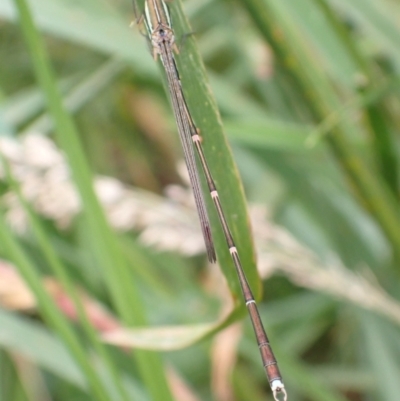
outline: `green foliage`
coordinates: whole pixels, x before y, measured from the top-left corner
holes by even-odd
[[[202,138],[249,280],[260,301],[260,311],[278,359],[290,400],[340,401],[345,400],[395,400],[398,394],[400,305],[398,301],[400,280],[399,133],[400,7],[395,1],[349,0],[245,0],[227,1],[173,0],[170,5],[180,51],[177,60],[185,94]],[[237,348],[234,339],[228,354],[218,354],[216,335],[244,316],[239,286],[214,213],[210,207],[219,260],[234,306],[221,319],[219,285],[204,284],[212,275],[205,267],[204,255],[191,258],[142,246],[137,232],[123,235],[111,227],[93,188],[93,178],[101,174],[112,176],[125,183],[161,194],[166,185],[180,182],[174,166],[180,150],[163,79],[138,28],[128,29],[133,16],[130,1],[1,0],[0,134],[21,140],[28,131],[50,136],[66,156],[83,210],[67,230],[60,228],[26,202],[18,181],[5,161],[2,193],[12,191],[24,206],[31,227],[23,236],[11,230],[4,211],[0,217],[0,257],[14,264],[36,299],[33,317],[0,309],[0,370],[5,373],[0,382],[0,400],[70,399],[105,400],[170,400],[185,386],[171,379],[176,373],[199,399],[272,400],[248,319],[244,321]],[[256,273],[252,235],[248,223],[242,183],[249,203],[257,202],[268,208],[271,220],[297,238],[297,246],[274,230],[266,240],[254,221],[260,270],[269,261],[277,273],[261,282]],[[133,352],[103,343],[80,291],[104,306],[119,325],[140,330],[130,331]],[[73,322],[44,284],[49,275],[68,293],[76,313]],[[217,362],[231,362],[220,373]],[[224,131],[233,150],[236,167]]]

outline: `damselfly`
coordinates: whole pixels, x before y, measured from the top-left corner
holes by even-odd
[[[254,329],[263,363],[276,401],[280,396],[285,401],[287,397],[285,389],[278,366],[260,317],[257,306],[240,261],[239,255],[226,219],[218,194],[217,189],[203,151],[198,130],[195,125],[185,99],[174,56],[178,52],[167,6],[162,0],[146,0],[144,20],[152,46],[153,55],[155,59],[159,56],[166,73],[169,91],[188,170],[205,241],[209,260],[213,263],[216,259],[209,220],[204,201],[193,147],[196,149],[209,191],[217,212],[228,247],[237,272],[244,298]]]

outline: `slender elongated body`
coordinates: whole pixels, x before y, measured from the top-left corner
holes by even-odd
[[[186,161],[199,215],[208,255],[210,261],[216,261],[215,252],[212,239],[210,225],[202,193],[193,147],[196,149],[212,200],[215,206],[229,250],[237,272],[243,295],[253,326],[259,347],[262,360],[275,400],[287,401],[287,396],[278,366],[260,317],[257,306],[240,261],[239,255],[226,219],[211,172],[201,145],[200,136],[192,118],[184,96],[174,57],[174,51],[177,52],[175,41],[167,6],[162,0],[145,0],[145,23],[148,31],[152,46],[154,58],[160,57],[166,73],[171,100]]]
[[[175,38],[171,26],[168,11],[166,4],[158,0],[151,0],[145,2],[145,23],[150,36],[153,49],[153,54],[154,58],[160,57],[166,73],[171,100],[180,137],[184,152],[185,160],[189,175],[200,220],[202,231],[206,246],[208,257],[211,262],[215,262],[216,258],[208,215],[206,209],[195,159],[191,136],[191,129],[188,118],[188,110],[185,102],[177,68],[173,56],[173,51],[178,51],[175,42]]]

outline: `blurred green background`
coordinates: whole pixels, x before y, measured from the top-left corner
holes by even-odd
[[[215,214],[210,210],[221,268],[208,266],[189,188],[179,166],[183,157],[161,70],[152,59],[148,43],[136,26],[128,27],[134,17],[130,0],[1,0],[0,5],[0,145],[4,158],[1,173],[0,264],[0,401],[67,400],[272,400],[250,324],[242,305],[236,279],[228,259]],[[400,281],[399,132],[400,4],[392,0],[202,0],[171,1],[170,5],[180,51],[177,60],[189,106],[201,130],[204,146],[217,180],[248,275],[259,301],[260,312],[278,359],[290,401],[394,401],[400,393],[399,369]],[[104,333],[119,332],[119,346],[105,344],[100,338]],[[252,220],[253,245],[242,196],[242,184]],[[255,271],[253,252],[257,255],[260,282]],[[231,164],[231,148],[241,179]]]

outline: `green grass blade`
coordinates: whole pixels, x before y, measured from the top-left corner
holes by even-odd
[[[396,197],[398,190],[398,170],[395,146],[395,141],[387,122],[391,120],[390,112],[391,108],[386,103],[381,104],[372,104],[364,110],[370,124],[370,129],[374,144],[373,149],[379,166],[388,186]],[[314,0],[326,17],[336,35],[340,40],[347,52],[349,57],[351,57],[358,68],[357,73],[360,77],[361,82],[364,81],[360,86],[359,91],[363,94],[379,87],[381,82],[385,82],[386,79],[374,70],[368,62],[368,58],[358,48],[349,31],[345,29],[342,23],[337,16],[324,0]],[[354,71],[353,76],[356,76]]]
[[[184,47],[177,57],[178,67],[189,108],[200,131],[206,156],[212,173],[215,180],[223,207],[240,255],[241,261],[255,297],[259,299],[261,288],[256,269],[254,251],[241,181],[230,150],[224,135],[222,124],[216,103],[211,93],[204,67],[193,37],[185,39]],[[234,266],[216,216],[210,201],[208,209],[213,222],[212,226],[219,263],[228,282],[229,286],[237,300],[241,300],[242,296]],[[171,5],[173,23],[177,37],[181,37],[192,31],[185,17],[180,5],[180,1],[176,1]]]
[[[127,263],[122,254],[116,239],[108,225],[92,188],[92,177],[85,158],[74,123],[64,110],[61,98],[58,92],[50,65],[40,37],[33,23],[27,4],[24,0],[15,0],[19,12],[22,30],[30,51],[37,78],[45,94],[49,110],[55,124],[58,139],[68,157],[74,180],[80,193],[83,204],[84,214],[89,227],[90,234],[95,240],[96,257],[109,287],[115,306],[126,324],[131,325],[135,324],[146,325],[146,319],[128,269]],[[160,360],[156,354],[139,351],[134,354],[140,370],[147,385],[148,390],[156,400],[167,400],[171,397]],[[154,380],[159,384],[153,387]]]
[[[367,357],[371,363],[372,371],[375,382],[375,389],[374,393],[378,394],[379,400],[388,401],[395,399],[398,395],[400,391],[400,385],[398,380],[399,368],[398,359],[393,352],[394,346],[389,343],[386,331],[388,331],[387,322],[383,322],[379,319],[371,314],[363,313],[362,318],[362,323],[365,339],[365,350],[367,350]]]
[[[291,151],[304,152],[309,151],[307,144],[307,140],[313,128],[303,125],[290,123],[286,123],[276,119],[254,119],[226,120],[225,125],[229,138],[241,144],[249,146],[256,146],[261,148]]]
[[[341,101],[321,68],[312,58],[301,37],[296,32],[295,26],[286,19],[285,7],[291,7],[283,3],[277,3],[273,1],[253,0],[241,0],[242,4],[246,7],[254,22],[263,36],[272,46],[277,56],[279,64],[286,72],[288,77],[293,83],[293,87],[302,97],[317,121],[324,120],[332,111],[341,109]],[[352,147],[347,138],[353,136],[357,128],[353,122],[346,118],[332,131],[327,140],[335,157],[342,167],[345,174],[363,204],[380,225],[391,244],[394,255],[400,258],[400,216],[397,209],[397,203],[393,195],[375,174],[371,172],[358,154]]]
[[[68,269],[62,264],[50,243],[39,220],[33,213],[23,197],[17,184],[13,179],[7,162],[4,162],[4,165],[10,186],[17,195],[19,201],[22,205],[26,214],[28,215],[28,219],[40,248],[44,257],[58,281],[63,287],[71,298],[75,307],[81,324],[87,335],[88,339],[98,354],[103,360],[111,376],[112,380],[121,396],[121,400],[128,401],[128,396],[124,387],[120,379],[120,374],[116,369],[113,362],[105,348],[99,340],[98,336],[88,317],[75,289],[71,279],[67,273]]]
[[[69,113],[74,114],[82,109],[86,104],[91,102],[101,91],[115,81],[125,67],[125,64],[122,60],[113,58],[113,59],[108,60],[97,69],[86,76],[73,85],[64,96],[64,107]],[[22,133],[37,132],[44,134],[49,134],[54,127],[51,119],[46,113],[37,118],[25,128]]]
[[[79,341],[66,320],[61,315],[48,294],[42,285],[37,269],[28,258],[11,233],[6,224],[2,216],[0,214],[0,237],[2,246],[2,250],[18,267],[23,277],[30,287],[35,295],[42,314],[47,323],[57,331],[63,340],[68,346],[85,375],[94,397],[100,401],[108,401],[107,393],[100,380],[93,368],[87,355]]]

